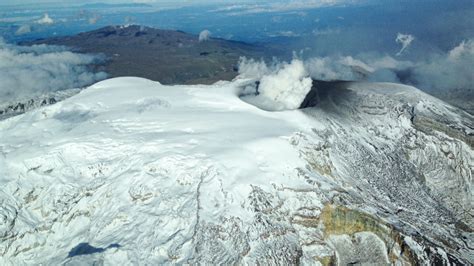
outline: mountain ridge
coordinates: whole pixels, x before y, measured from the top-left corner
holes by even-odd
[[[236,77],[238,61],[241,56],[264,58],[267,54],[263,47],[246,43],[215,38],[199,42],[199,36],[173,30],[164,30],[136,25],[128,25],[124,26],[109,26],[72,36],[57,37],[29,42],[24,44],[44,44],[68,46],[79,52],[97,54],[105,54],[108,60],[104,66],[98,66],[112,77],[131,76],[142,77],[158,81],[164,84],[211,84],[220,80],[230,80]]]
[[[102,81],[63,101],[0,122],[0,157],[1,206],[6,210],[4,222],[0,227],[0,262],[7,264],[38,262],[57,264],[126,263],[180,263],[345,264],[354,262],[384,264],[472,263],[472,174],[473,150],[467,143],[436,128],[426,133],[413,126],[413,113],[435,120],[439,115],[460,129],[469,127],[472,117],[412,87],[386,83],[352,83],[338,90],[319,91],[317,104],[301,110],[268,112],[240,100],[238,91],[255,81],[239,79],[207,86],[167,86],[145,79],[128,77]]]

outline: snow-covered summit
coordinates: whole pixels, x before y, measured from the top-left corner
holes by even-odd
[[[472,263],[472,175],[473,164],[472,135],[472,117],[410,88],[389,84],[353,83],[339,89],[323,91],[313,87],[314,106],[303,110],[267,112],[238,98],[240,90],[248,85],[248,80],[239,79],[210,86],[165,86],[153,81],[136,78],[118,78],[100,82],[66,100],[0,122],[0,264],[90,264],[94,262],[109,264],[139,264],[188,263],[221,264],[247,263],[308,264],[348,263],[401,264],[441,261]],[[452,122],[453,127],[440,128],[438,115]]]

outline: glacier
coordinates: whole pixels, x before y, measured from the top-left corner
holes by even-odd
[[[436,263],[447,265],[474,263],[472,187],[474,118],[468,114],[412,87],[388,83],[348,82],[327,90],[323,84],[315,82],[300,109],[269,112],[242,100],[238,95],[255,80],[242,79],[210,85],[168,86],[142,78],[124,77],[102,81],[65,100],[0,121],[0,265],[52,264],[77,265],[198,264],[343,265],[428,265]]]

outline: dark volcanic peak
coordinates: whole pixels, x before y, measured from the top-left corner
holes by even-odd
[[[123,26],[109,26],[92,31],[83,33],[73,36],[52,38],[33,42],[37,44],[41,43],[68,46],[79,52],[105,54],[109,60],[103,67],[105,71],[109,73],[111,77],[128,76],[142,77],[158,81],[165,84],[175,84],[179,83],[194,84],[203,83],[208,84],[220,80],[230,80],[236,76],[236,66],[241,56],[261,58],[266,54],[263,47],[244,43],[214,38],[204,41],[199,41],[199,36],[175,30],[164,30],[138,25],[127,25]]]
[[[171,30],[166,30],[158,29],[140,25],[118,25],[114,26],[107,26],[93,31],[81,33],[76,36],[69,37],[72,39],[79,37],[84,37],[84,36],[96,38],[101,38],[112,37],[116,38],[127,37],[125,38],[134,37],[147,37],[143,39],[151,40],[159,37],[165,39],[174,39],[178,42],[180,40],[175,38],[179,38],[184,39],[191,42],[198,42],[198,37],[181,31]]]

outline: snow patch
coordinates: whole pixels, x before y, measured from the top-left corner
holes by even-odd
[[[137,107],[138,112],[141,113],[154,110],[154,109],[163,108],[169,108],[172,106],[171,105],[168,101],[161,99],[157,97],[153,97],[149,98],[144,98],[139,100],[134,103]]]
[[[78,123],[89,120],[95,116],[94,112],[89,108],[81,104],[74,104],[72,105],[68,105],[62,108],[56,113],[54,114],[53,118],[54,118],[63,122],[74,123]]]

